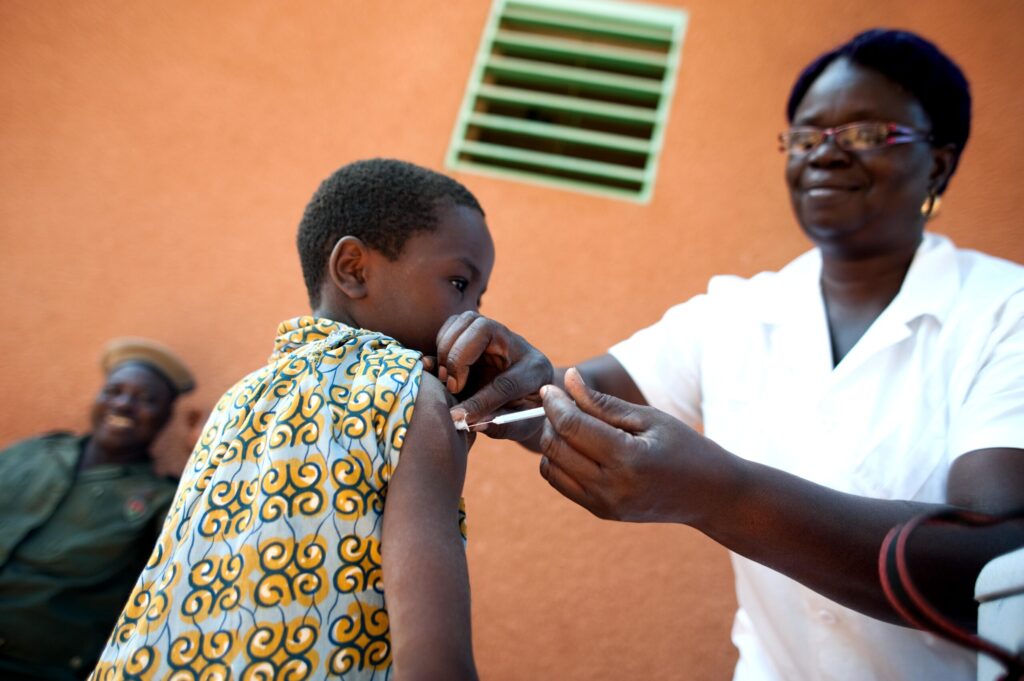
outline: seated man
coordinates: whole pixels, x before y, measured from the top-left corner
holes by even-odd
[[[82,678],[90,671],[153,546],[176,489],[176,483],[154,474],[149,447],[168,421],[177,396],[194,388],[193,377],[180,359],[163,346],[147,340],[126,338],[110,342],[101,361],[107,377],[92,406],[90,433],[80,436],[60,431],[20,442],[0,453],[0,677],[6,681],[34,679],[58,680]]]

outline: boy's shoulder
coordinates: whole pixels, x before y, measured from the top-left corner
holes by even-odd
[[[427,371],[423,371],[420,377],[420,385],[419,394],[417,398],[417,404],[421,400],[425,402],[429,401],[444,407],[447,410],[454,406],[457,402],[456,398],[452,395],[440,380],[435,376]]]
[[[467,434],[456,431],[449,409],[457,402],[437,376],[424,371],[420,377],[419,391],[415,398],[415,407],[414,416],[408,437],[417,445],[417,449],[426,449],[441,460],[449,460],[453,456],[464,464],[471,440],[467,440]]]

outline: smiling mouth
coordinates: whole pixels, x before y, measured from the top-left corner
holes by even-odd
[[[134,420],[124,416],[111,414],[106,416],[104,420],[107,425],[119,429],[134,428],[136,424]]]
[[[809,195],[813,196],[818,195],[826,195],[838,193],[847,193],[857,191],[858,187],[823,186],[816,186],[805,189],[805,192]]]

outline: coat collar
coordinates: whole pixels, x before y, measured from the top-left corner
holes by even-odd
[[[327,339],[333,332],[355,331],[344,324],[329,319],[310,316],[300,316],[283,321],[279,324],[270,361],[275,361],[284,355],[288,354],[309,343]]]
[[[946,321],[961,283],[961,278],[954,245],[947,237],[930,233],[925,233],[898,294],[882,314],[891,322],[909,324],[922,316],[931,316],[941,325]],[[814,249],[801,255],[779,271],[773,286],[767,288],[755,303],[752,312],[765,323],[771,325],[785,322],[803,314],[800,308],[805,304],[821,305],[820,281],[822,262],[820,250]]]

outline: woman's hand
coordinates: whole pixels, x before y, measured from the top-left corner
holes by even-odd
[[[549,359],[524,339],[497,322],[473,312],[466,312],[449,318],[438,332],[436,374],[451,393],[465,398],[450,409],[456,418],[464,416],[471,424],[501,413],[540,406],[539,389],[553,380],[553,369]],[[507,438],[522,441],[536,434],[541,423],[534,420],[498,426],[486,426],[488,436]]]
[[[736,458],[676,419],[654,408],[640,406],[589,389],[576,369],[570,369],[565,376],[566,393],[553,386],[546,386],[542,391],[547,417],[540,443],[544,455],[540,465],[541,473],[556,490],[601,518],[638,522],[678,522],[697,526],[721,504],[728,502],[741,478]]]
[[[878,551],[890,529],[921,514],[943,510],[943,506],[899,500],[874,499],[841,493],[781,471],[734,456],[670,416],[652,408],[635,405],[587,388],[575,368],[565,373],[565,392],[549,385],[542,392],[547,418],[540,441],[542,450],[541,473],[556,490],[601,518],[639,522],[674,522],[690,525],[734,552],[780,572],[844,606],[890,623],[907,624],[886,600],[878,576]],[[921,574],[917,585],[933,604],[965,627],[973,627],[977,611],[972,590],[980,568],[993,558],[1024,543],[1024,522],[982,529],[947,526],[923,528],[908,547],[911,565],[944,567]]]

